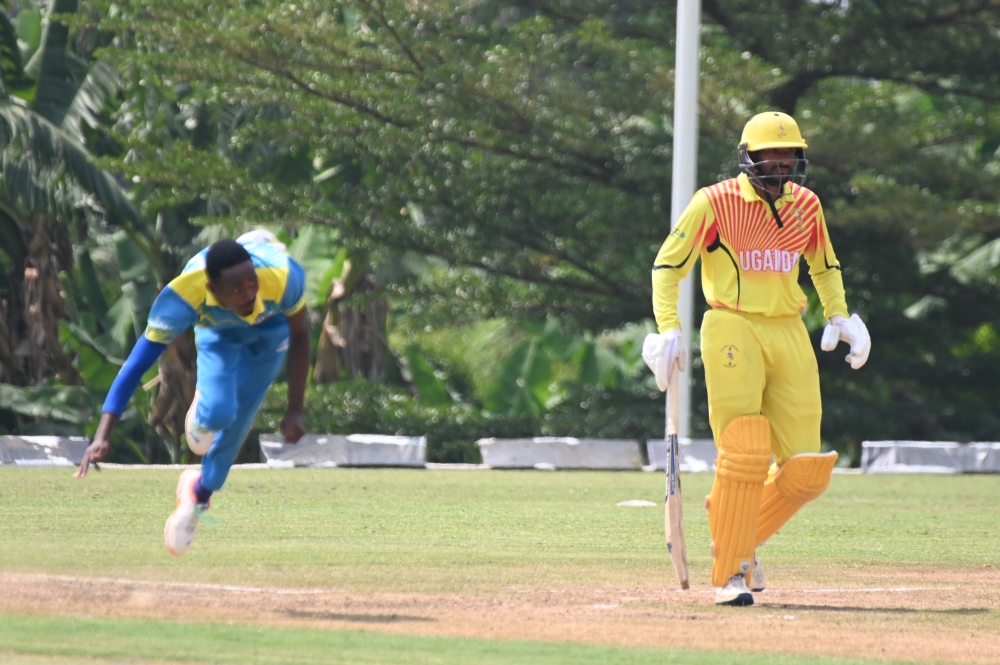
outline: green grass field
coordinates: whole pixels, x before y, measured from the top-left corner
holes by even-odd
[[[291,587],[329,587],[357,593],[494,594],[513,587],[631,586],[675,583],[663,541],[662,508],[626,508],[615,505],[630,498],[662,502],[663,475],[642,473],[367,470],[235,470],[210,510],[217,523],[201,530],[189,554],[171,558],[162,545],[162,524],[172,508],[176,469],[110,469],[76,481],[67,469],[0,468],[0,572]],[[475,663],[807,663],[817,659],[604,647],[533,642],[393,635],[370,632],[70,616],[34,616],[16,613],[0,616],[0,663],[188,662]],[[821,580],[826,568],[945,566],[973,569],[1000,565],[1000,476],[879,476],[837,475],[827,493],[766,546],[767,565],[783,574]],[[707,522],[700,504],[711,483],[710,474],[684,476],[686,522],[692,578],[708,582]],[[995,610],[977,626],[1000,627]]]
[[[446,665],[457,663],[500,665],[527,663],[542,665],[801,665],[816,663],[823,665],[862,665],[876,661],[802,658],[767,655],[615,648],[533,642],[399,636],[366,632],[330,631],[206,624],[183,624],[145,621],[48,618],[0,617],[0,661],[8,665],[100,665],[125,662],[179,663],[354,664]]]

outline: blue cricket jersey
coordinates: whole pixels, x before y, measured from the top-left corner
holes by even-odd
[[[305,305],[305,274],[303,268],[286,253],[281,246],[267,242],[247,241],[242,238],[238,240],[250,254],[259,282],[259,288],[253,312],[245,317],[221,307],[207,286],[208,282],[205,260],[208,249],[203,250],[189,261],[180,275],[171,281],[156,298],[149,314],[145,336],[151,342],[167,344],[193,325],[198,327],[237,332],[242,328],[250,332],[252,327],[267,327],[285,322],[285,318],[299,312]]]

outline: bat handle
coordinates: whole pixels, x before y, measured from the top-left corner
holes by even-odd
[[[679,372],[675,367],[669,382],[666,398],[666,438],[677,434],[679,430]]]

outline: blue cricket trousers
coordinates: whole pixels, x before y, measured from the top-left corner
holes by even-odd
[[[200,393],[195,415],[197,423],[202,427],[217,433],[207,454],[203,456],[201,484],[206,489],[214,491],[221,489],[265,395],[280,371],[288,346],[288,325],[283,316],[260,325],[217,330],[208,328],[196,327],[195,336],[197,351],[197,387]]]

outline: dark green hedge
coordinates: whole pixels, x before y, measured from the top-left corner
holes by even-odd
[[[428,441],[428,461],[479,463],[481,459],[475,440],[490,436],[531,436],[534,424],[530,418],[490,417],[475,409],[456,405],[432,408],[422,406],[419,401],[400,388],[360,381],[308,387],[306,395],[304,419],[308,432],[345,434],[356,433],[418,436],[426,434]],[[255,427],[262,431],[276,431],[286,408],[287,385],[276,383],[271,389],[257,416]]]
[[[304,419],[308,432],[339,434],[362,433],[395,435],[428,436],[428,462],[479,463],[481,459],[475,441],[487,437],[509,438],[539,436],[568,436],[604,438],[661,438],[663,431],[663,408],[661,395],[638,396],[624,391],[589,390],[540,416],[506,416],[490,414],[470,405],[453,405],[445,407],[426,407],[400,387],[356,381],[308,387],[306,395]],[[271,389],[257,416],[254,426],[256,432],[276,432],[286,407],[287,386],[277,382]],[[260,451],[252,434],[239,461],[255,461]]]

